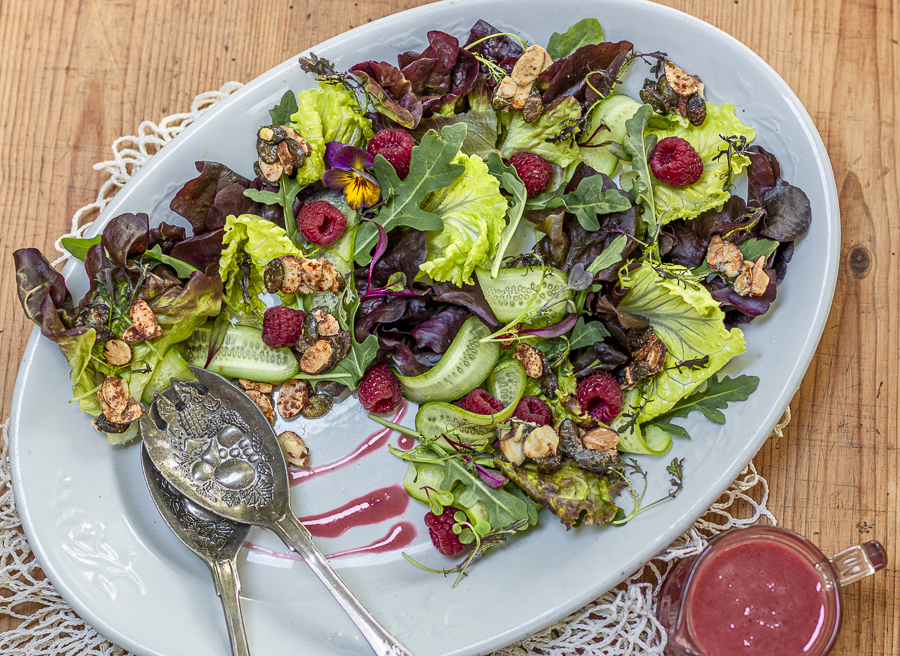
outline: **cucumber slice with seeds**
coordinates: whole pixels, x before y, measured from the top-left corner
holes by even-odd
[[[571,290],[559,293],[568,284],[567,275],[553,267],[540,266],[508,269],[500,269],[497,278],[492,278],[489,270],[476,268],[475,272],[486,299],[498,320],[505,323],[519,320],[530,326],[536,319],[541,326],[553,324],[563,318],[567,313],[565,300],[572,297]],[[538,310],[552,299],[552,307],[538,318]]]
[[[414,377],[398,376],[403,392],[404,397],[413,402],[421,404],[431,401],[449,401],[459,399],[483,382],[493,369],[499,358],[501,349],[499,343],[491,341],[482,343],[481,339],[490,336],[490,330],[476,317],[470,317],[463,325],[451,344],[438,363],[425,373]]]
[[[263,343],[261,330],[251,326],[239,325],[231,325],[228,330],[223,345],[210,364],[208,370],[230,378],[243,378],[260,382],[279,383],[295,376],[300,370],[299,362],[289,348],[273,349]],[[203,367],[207,360],[210,330],[210,324],[198,328],[185,343],[184,352],[185,360],[191,365]]]

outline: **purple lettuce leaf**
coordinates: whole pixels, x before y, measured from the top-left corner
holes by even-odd
[[[170,253],[171,256],[181,260],[193,266],[209,275],[217,275],[219,268],[219,262],[224,246],[223,241],[224,227],[217,230],[199,235],[175,244]]]
[[[467,310],[458,306],[448,306],[437,314],[420,324],[410,333],[419,349],[429,349],[436,353],[444,353],[449,347],[454,337],[459,331],[465,321],[472,314]]]
[[[163,222],[157,227],[151,228],[149,232],[150,239],[149,248],[159,245],[163,254],[170,255],[172,250],[176,244],[185,240],[186,236],[186,232],[184,228]]]
[[[492,311],[476,278],[474,285],[466,285],[461,288],[449,282],[439,283],[433,286],[433,300],[438,302],[461,306],[476,316],[492,330],[498,329],[501,325]]]
[[[811,209],[808,197],[801,189],[779,178],[774,186],[763,195],[766,213],[760,233],[764,236],[782,242],[793,241],[804,235],[808,231],[811,221]]]
[[[194,229],[194,234],[201,234],[211,230],[218,219],[218,213],[214,212],[210,218],[210,209],[216,204],[218,193],[230,185],[238,183],[245,189],[249,186],[250,181],[221,163],[201,161],[195,163],[199,176],[187,182],[170,203],[170,209],[188,220]]]
[[[386,62],[367,61],[356,64],[348,70],[366,84],[366,91],[377,111],[405,128],[415,128],[423,114],[423,105],[411,89],[411,84],[399,69]]]
[[[604,95],[608,95],[616,78],[633,46],[631,42],[621,41],[586,45],[579,48],[571,54],[556,60],[548,69],[541,74],[536,82],[537,88],[542,91],[542,100],[545,107],[561,97],[572,96],[584,106],[590,106],[599,96],[585,83],[589,74],[591,84]]]
[[[114,217],[104,228],[101,240],[101,244],[115,265],[130,272],[137,272],[137,265],[128,262],[128,258],[145,252],[149,247],[150,240],[149,225],[149,217],[146,213],[134,214],[127,213]]]
[[[411,83],[411,90],[421,101],[423,108],[423,117],[428,117],[448,106],[453,107],[472,90],[480,70],[479,63],[471,53],[459,47],[458,39],[448,34],[438,31],[432,31],[428,33],[429,45],[421,54],[410,52],[401,54],[398,59],[404,76]]]
[[[516,39],[504,35],[482,41],[471,48],[469,52],[476,52],[482,56],[498,64],[507,60],[512,59],[512,66],[518,58],[522,55],[524,51],[521,45]],[[501,33],[500,31],[485,21],[479,20],[471,29],[465,47],[470,45],[488,36]]]

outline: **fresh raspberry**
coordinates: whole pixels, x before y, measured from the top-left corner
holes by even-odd
[[[298,218],[299,229],[304,238],[319,246],[328,246],[334,244],[344,232],[346,225],[346,218],[342,212],[333,205],[325,201],[312,201],[301,208]]]
[[[441,515],[436,515],[429,511],[425,516],[425,523],[429,530],[430,537],[434,545],[442,555],[450,557],[455,556],[465,550],[465,546],[460,541],[459,536],[454,533],[452,529],[456,522],[454,515],[459,509],[452,507],[445,507]]]
[[[617,417],[621,411],[623,402],[623,396],[622,391],[615,379],[611,376],[602,372],[591,375],[580,382],[577,388],[576,396],[583,412],[586,412],[599,422],[608,423]]]
[[[538,424],[540,426],[545,426],[551,424],[551,412],[546,403],[537,397],[531,396],[527,396],[521,398],[515,409],[513,416],[521,420]]]
[[[307,313],[282,305],[267,308],[263,316],[262,341],[271,348],[281,348],[294,345],[298,342],[302,334],[302,323]]]
[[[366,373],[359,386],[358,393],[359,400],[364,409],[375,414],[387,414],[393,412],[403,400],[401,387],[398,379],[386,364],[380,363],[370,368]]]
[[[460,402],[460,407],[465,410],[472,413],[482,415],[491,415],[503,410],[504,404],[483,389],[476,388],[463,397]]]
[[[412,150],[415,145],[413,137],[403,129],[385,129],[378,132],[367,144],[367,151],[374,156],[380,154],[391,163],[400,179],[405,179],[409,172]]]
[[[524,150],[511,156],[509,163],[516,171],[526,187],[527,196],[532,197],[546,190],[551,180],[552,174],[552,166],[548,160],[537,154]]]
[[[693,147],[687,140],[677,137],[666,137],[658,142],[651,154],[649,164],[653,175],[663,183],[676,187],[683,187],[697,182],[703,174],[703,163],[699,155]]]

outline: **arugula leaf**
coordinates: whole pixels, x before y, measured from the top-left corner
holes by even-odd
[[[772,240],[755,238],[742,242],[738,247],[746,261],[754,262],[761,256],[765,256],[767,260],[775,251],[779,245],[779,242]],[[714,273],[709,267],[705,259],[700,266],[692,270],[694,274],[705,276]]]
[[[101,242],[102,235],[98,235],[92,239],[82,238],[72,238],[66,237],[62,238],[61,242],[64,248],[74,257],[82,261],[84,261],[90,247]]]
[[[732,379],[725,375],[720,379],[714,376],[708,380],[705,388],[697,391],[676,403],[671,410],[658,418],[666,422],[675,417],[686,418],[691,411],[698,410],[713,422],[720,424],[725,423],[726,419],[721,410],[727,408],[729,402],[737,402],[746,400],[757,388],[759,383],[759,378],[754,376],[742,375]]]
[[[591,346],[609,336],[609,332],[601,321],[593,321],[589,323],[585,322],[584,316],[580,316],[572,330],[569,342],[570,349],[573,350],[587,346]]]
[[[591,264],[585,269],[590,273],[595,275],[619,261],[622,257],[622,252],[628,243],[629,235],[623,234],[614,239],[601,254],[597,256]]]
[[[569,55],[582,46],[598,44],[604,41],[602,28],[597,18],[586,18],[571,26],[564,34],[554,32],[549,39],[547,50],[553,60]]]
[[[597,175],[583,178],[575,190],[548,204],[549,210],[563,205],[567,211],[575,215],[581,225],[586,231],[597,231],[600,227],[597,215],[626,210],[631,207],[631,202],[615,189],[610,189],[604,192],[602,188],[604,183],[603,176]]]
[[[430,132],[423,137],[420,144],[413,148],[409,174],[406,179],[401,181],[392,165],[382,156],[376,156],[374,166],[375,175],[381,188],[385,203],[373,220],[389,231],[402,225],[425,231],[441,230],[444,222],[436,214],[421,209],[421,204],[428,194],[450,186],[465,171],[465,165],[452,163],[467,135],[467,126],[463,123],[443,127],[440,133]],[[371,261],[370,251],[377,241],[377,227],[366,221],[358,230],[354,261],[364,266]]]
[[[672,424],[665,416],[656,418],[643,425],[646,427],[654,426],[673,436],[678,436],[687,439],[692,439],[686,429],[676,424]]]
[[[644,236],[654,237],[657,227],[657,220],[653,195],[653,182],[649,167],[649,161],[650,155],[657,142],[656,134],[643,135],[653,114],[651,105],[643,104],[626,123],[626,134],[623,144],[626,152],[631,158],[631,164],[630,171],[625,171],[620,177],[620,181],[624,188],[626,184],[630,183],[629,193],[634,197],[638,205],[644,210],[643,217],[645,225]]]
[[[200,271],[197,268],[183,261],[168,255],[162,253],[160,245],[157,244],[151,249],[144,252],[143,256],[169,266],[173,268],[179,278],[186,279],[190,277],[193,272]]]
[[[285,220],[285,231],[292,242],[296,244],[299,236],[299,231],[293,211],[293,206],[297,195],[306,185],[301,183],[296,179],[282,175],[279,185],[279,192],[273,192],[265,190],[246,189],[243,194],[254,201],[269,205],[280,205],[283,209]]]
[[[274,125],[279,126],[288,125],[292,115],[298,111],[297,97],[292,90],[286,91],[279,104],[269,111]]]
[[[498,274],[506,250],[514,234],[523,214],[527,197],[527,191],[523,182],[520,178],[514,167],[505,165],[497,152],[493,152],[488,156],[487,163],[489,171],[500,183],[504,190],[512,195],[512,201],[509,205],[507,212],[507,224],[502,233],[495,258],[491,270],[491,276],[495,278]]]

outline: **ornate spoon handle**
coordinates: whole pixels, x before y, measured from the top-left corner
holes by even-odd
[[[316,575],[325,585],[363,635],[378,656],[414,656],[384,628],[362,604],[338,575],[312,541],[309,531],[289,512],[269,527],[283,540],[285,544],[302,556]]]
[[[221,559],[209,563],[213,576],[216,589],[224,609],[233,656],[250,656],[250,651],[244,627],[239,598],[240,586],[236,565],[233,559]]]

